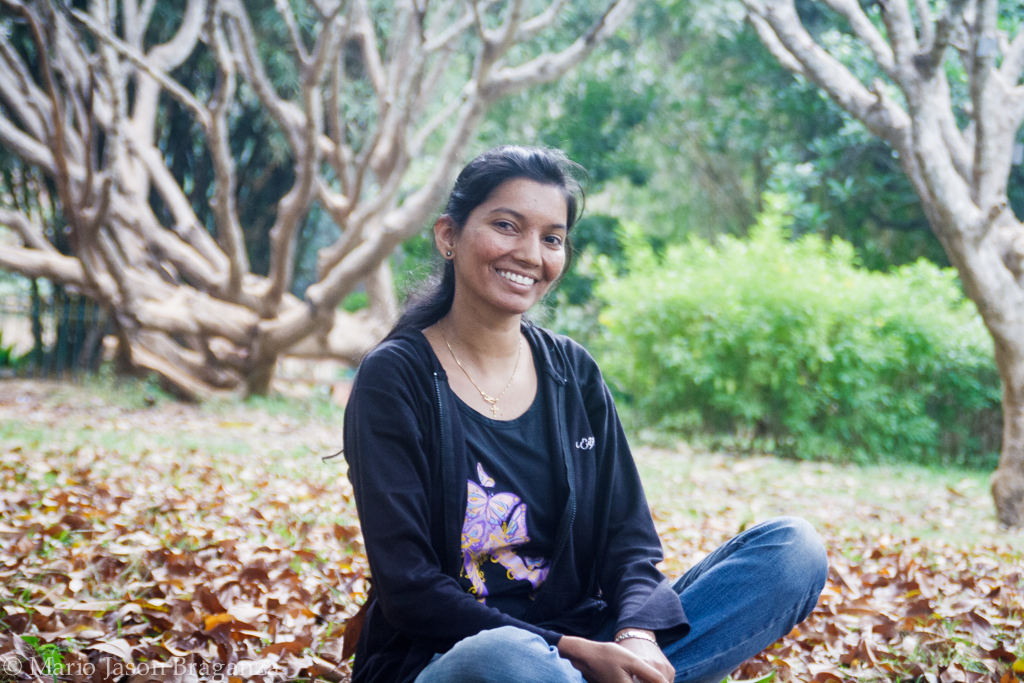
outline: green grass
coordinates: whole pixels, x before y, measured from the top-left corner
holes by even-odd
[[[733,522],[737,528],[771,516],[787,514],[804,517],[817,526],[841,527],[851,533],[888,534],[906,538],[939,539],[958,544],[1004,543],[1024,550],[1024,536],[998,529],[988,486],[988,473],[957,468],[928,467],[914,464],[848,465],[790,460],[767,456],[746,456],[701,452],[679,443],[673,450],[641,445],[634,449],[648,498],[653,506],[695,519],[714,517]]]

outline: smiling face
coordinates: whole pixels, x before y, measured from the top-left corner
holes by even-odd
[[[435,226],[435,239],[441,252],[452,251],[456,280],[456,297],[475,307],[481,305],[506,314],[522,314],[540,300],[561,273],[566,258],[567,204],[563,191],[558,187],[520,178],[508,181],[498,186],[487,199],[470,213],[460,234],[456,235],[455,227],[448,218],[441,218]]]

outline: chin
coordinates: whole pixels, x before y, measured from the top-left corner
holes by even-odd
[[[539,301],[541,297],[537,297],[536,299],[528,300],[516,298],[505,297],[501,297],[491,298],[490,304],[495,310],[510,315],[521,315],[526,313]]]

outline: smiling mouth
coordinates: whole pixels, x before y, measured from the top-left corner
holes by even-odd
[[[536,283],[536,279],[510,272],[511,271],[497,270],[497,273],[502,277],[515,283],[523,285],[532,285]]]

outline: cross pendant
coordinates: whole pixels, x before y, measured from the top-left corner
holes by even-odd
[[[498,413],[498,409],[496,405],[497,399],[492,399],[488,397],[484,397],[485,399],[490,405],[494,418],[497,418]]]

